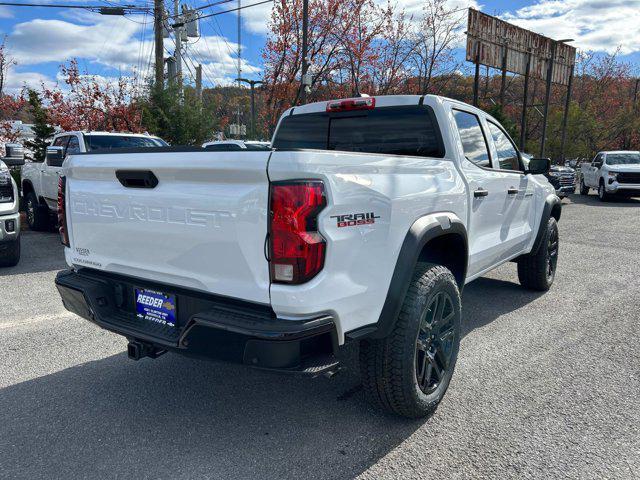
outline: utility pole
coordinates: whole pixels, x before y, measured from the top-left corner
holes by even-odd
[[[255,106],[255,86],[265,82],[258,80],[252,80],[244,78],[238,78],[237,81],[246,83],[250,85],[251,99],[251,116],[250,133],[251,137],[255,139],[256,131],[255,127],[256,123],[256,119],[255,117],[256,113]]]
[[[307,89],[312,85],[307,76],[308,70],[308,9],[309,7],[308,0],[303,0],[303,10],[302,55],[301,81],[300,104],[306,104]]]
[[[174,27],[175,41],[176,48],[175,52],[175,56],[177,71],[177,81],[178,89],[181,90],[182,84],[182,38],[181,38],[183,26],[179,24],[181,23],[179,4],[179,0],[174,0],[174,12],[175,22],[179,26]]]
[[[196,77],[195,81],[196,85],[196,95],[199,102],[203,101],[202,100],[202,65],[200,64],[196,66]]]
[[[162,90],[164,86],[164,67],[163,32],[163,23],[164,5],[163,0],[154,0],[154,32],[155,54],[155,86],[157,90]]]

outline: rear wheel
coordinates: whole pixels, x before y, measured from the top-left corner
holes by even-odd
[[[413,418],[423,417],[433,412],[443,397],[449,385],[457,358],[460,340],[461,304],[460,295],[455,279],[450,271],[443,266],[420,262],[416,269],[400,313],[393,330],[389,336],[383,339],[362,340],[360,347],[360,366],[363,385],[370,398],[383,409],[402,416]]]
[[[40,205],[34,192],[28,192],[25,198],[25,206],[27,223],[30,230],[37,231],[47,231],[50,227],[49,217],[50,215],[47,207]]]
[[[0,267],[12,267],[17,265],[20,259],[20,236],[16,241],[7,242],[3,244],[0,243]]]
[[[559,231],[555,218],[550,217],[547,224],[542,240],[536,252],[520,257],[517,261],[518,277],[521,285],[527,288],[540,291],[547,291],[551,286],[555,278],[559,249]]]

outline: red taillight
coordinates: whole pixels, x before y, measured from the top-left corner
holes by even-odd
[[[65,198],[66,188],[66,177],[60,176],[58,183],[58,192],[57,215],[58,220],[59,230],[61,241],[66,247],[70,246],[67,227],[66,214]]]
[[[326,205],[324,185],[321,181],[295,181],[293,182],[279,182],[271,184],[271,193],[270,208],[271,212],[270,237],[270,258],[271,278],[273,282],[292,284],[300,284],[309,280],[322,270],[324,263],[326,244],[325,240],[318,231],[317,218],[319,213]]]
[[[329,101],[326,106],[326,112],[337,112],[359,110],[370,110],[375,108],[375,98],[367,97],[362,97],[360,98],[356,98],[333,101]]]

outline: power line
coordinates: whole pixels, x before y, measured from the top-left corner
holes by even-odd
[[[60,8],[79,9],[83,9],[105,14],[113,14],[115,15],[120,14],[124,15],[125,11],[130,12],[138,12],[140,13],[149,12],[149,8],[133,5],[111,6],[87,5],[63,4],[44,4],[26,3],[4,2],[0,2],[0,6],[30,7],[49,8]]]
[[[241,10],[248,8],[257,6],[268,3],[273,3],[274,0],[263,0],[263,1],[226,10],[206,15],[200,16],[199,19],[205,18],[212,17]],[[174,27],[179,27],[185,24],[183,23],[177,23],[171,26]]]

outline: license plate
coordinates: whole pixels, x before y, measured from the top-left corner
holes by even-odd
[[[138,318],[162,325],[176,328],[176,302],[175,295],[167,294],[157,291],[135,288],[136,304],[136,314]]]

